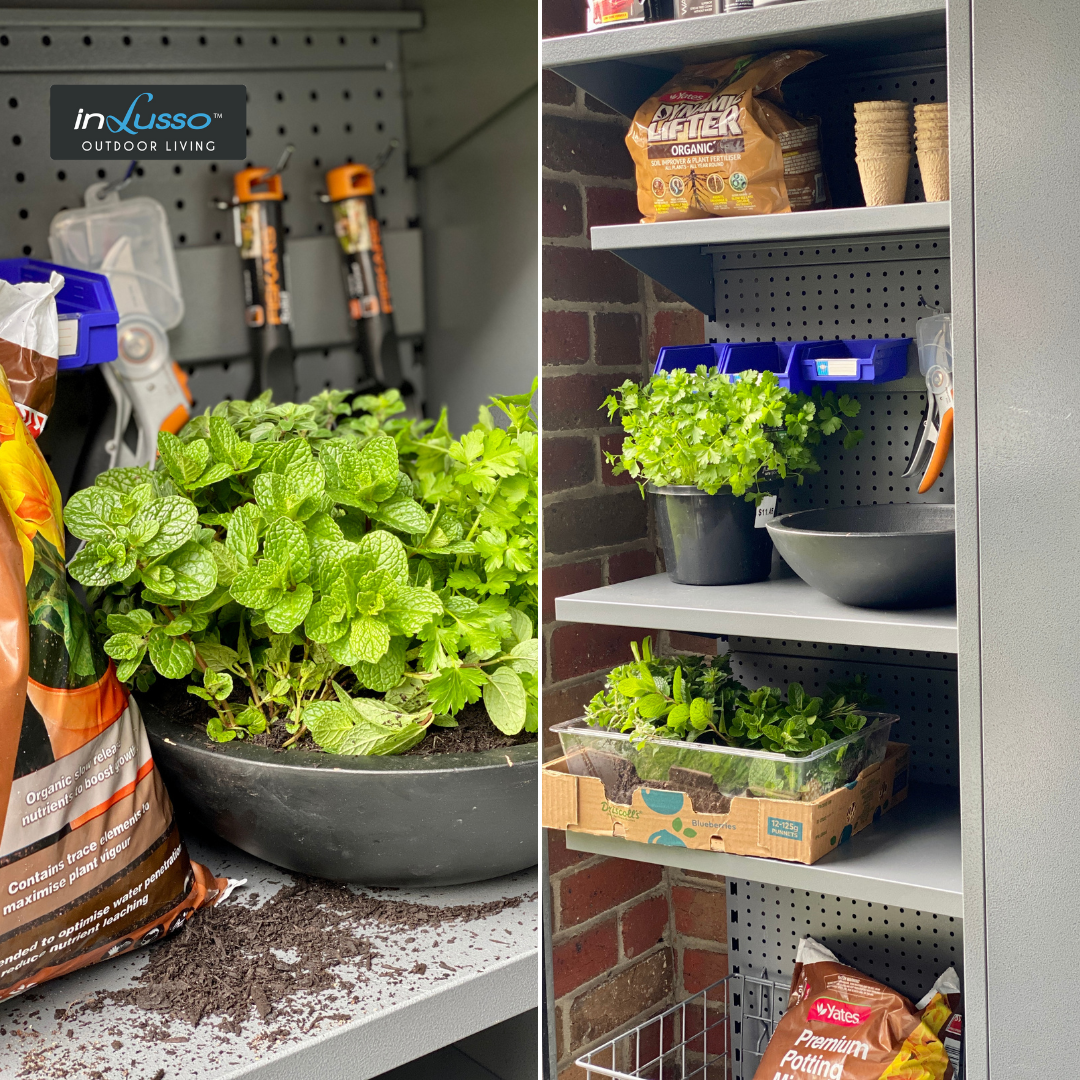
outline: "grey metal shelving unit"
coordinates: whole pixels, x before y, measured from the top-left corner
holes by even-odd
[[[234,1030],[212,1014],[195,1024],[125,1004],[87,1010],[99,994],[126,989],[150,958],[146,949],[79,971],[0,1005],[0,1076],[36,1075],[81,1080],[122,1075],[144,1080],[160,1074],[168,1080],[367,1080],[534,1008],[538,975],[536,873],[533,869],[493,881],[449,887],[392,890],[393,899],[445,907],[519,897],[522,903],[483,918],[460,920],[397,934],[375,921],[357,928],[375,947],[371,968],[349,961],[335,968],[344,989],[300,995],[279,1013],[253,1014]],[[292,882],[291,875],[207,834],[188,835],[190,854],[220,875],[247,881],[225,903],[259,907]]]
[[[739,677],[752,683],[798,678],[814,688],[837,675],[864,673],[903,719],[895,736],[912,746],[913,789],[908,803],[811,868],[717,853],[685,852],[568,834],[574,848],[722,873],[728,877],[730,964],[750,973],[790,969],[798,936],[808,932],[829,942],[852,963],[917,996],[949,961],[963,970],[967,1080],[1031,1080],[1071,1074],[1080,897],[1071,886],[1079,843],[1065,801],[1076,767],[1069,703],[1075,694],[1075,529],[1062,494],[1078,463],[1074,317],[1080,292],[1071,253],[1080,196],[1074,141],[1047,110],[1016,110],[999,71],[1004,56],[1015,70],[1041,70],[1064,101],[1080,90],[1080,69],[1064,44],[1080,35],[1080,10],[1063,0],[1021,8],[1001,0],[805,0],[741,13],[545,41],[543,63],[626,116],[685,63],[784,47],[816,48],[829,55],[785,82],[787,101],[822,116],[825,164],[838,210],[773,218],[616,226],[593,230],[593,243],[655,277],[707,315],[713,340],[783,340],[911,335],[919,301],[953,313],[957,426],[951,468],[926,498],[956,503],[958,590],[956,610],[894,613],[843,608],[788,578],[726,589],[679,587],[661,576],[561,597],[558,619],[723,635]],[[853,168],[852,101],[894,97],[950,101],[951,203],[926,206],[914,171],[904,206],[865,209]],[[781,508],[919,499],[901,478],[925,398],[910,366],[908,379],[860,394],[865,442],[854,452],[825,451],[820,474],[781,495]],[[1009,1024],[1009,1005],[1020,997],[1040,1017],[1037,1041]]]
[[[948,654],[956,653],[958,645],[955,607],[910,611],[880,611],[852,608],[812,589],[799,578],[787,577],[749,585],[700,587],[674,584],[665,573],[556,598],[556,616],[563,621],[644,627],[704,634],[741,634],[758,637],[814,641],[897,650],[916,650]]]

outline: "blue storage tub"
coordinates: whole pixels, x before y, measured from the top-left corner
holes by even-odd
[[[60,352],[58,368],[63,370],[114,361],[117,355],[117,328],[119,317],[108,280],[104,275],[28,258],[0,260],[0,279],[16,284],[27,282],[47,282],[53,271],[59,272],[66,280],[57,297],[57,306],[60,323]]]
[[[746,343],[712,343],[704,345],[666,347],[661,349],[654,370],[654,374],[679,368],[692,370],[700,364],[716,368],[734,381],[739,373],[749,370],[775,372],[781,386],[793,392],[807,392],[807,385],[794,353],[796,345],[801,343],[771,341]]]
[[[809,382],[837,383],[842,382],[883,383],[906,377],[910,338],[891,339],[843,340],[796,343],[795,354],[803,376]]]

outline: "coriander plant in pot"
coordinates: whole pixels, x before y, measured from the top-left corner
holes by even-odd
[[[773,513],[781,483],[790,478],[801,484],[805,473],[819,469],[811,451],[824,437],[845,430],[845,448],[856,446],[863,432],[847,429],[843,418],[857,416],[861,406],[854,399],[816,390],[812,397],[784,389],[773,372],[743,371],[736,380],[700,365],[695,371],[679,369],[654,375],[644,387],[628,380],[604,401],[610,418],[618,415],[626,433],[621,452],[607,455],[616,475],[626,472],[639,481],[639,487],[655,496],[657,526],[669,577],[678,584],[723,585],[762,581],[770,574],[772,543],[765,525]]]
[[[445,422],[405,421],[398,393],[360,397],[327,391],[305,404],[272,405],[269,393],[252,402],[224,402],[174,435],[161,433],[156,469],[111,469],[69,500],[64,520],[84,544],[69,569],[85,587],[106,652],[137,691],[155,756],[172,794],[197,820],[246,851],[292,870],[329,878],[377,884],[449,884],[505,874],[534,864],[538,707],[537,573],[538,441],[529,395],[492,399],[503,426],[486,406],[473,430],[455,440]]]

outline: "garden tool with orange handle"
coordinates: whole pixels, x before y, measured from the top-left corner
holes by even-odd
[[[914,451],[907,469],[902,475],[906,478],[924,470],[918,490],[921,495],[930,490],[942,471],[952,444],[954,413],[954,395],[951,332],[951,315],[945,313],[918,320],[916,331],[916,338],[919,354],[919,364],[927,385],[927,410]]]

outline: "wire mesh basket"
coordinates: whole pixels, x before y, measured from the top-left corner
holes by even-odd
[[[584,1055],[575,1062],[591,1080],[752,1080],[767,1043],[787,1006],[791,980],[770,979],[767,972],[760,977],[735,972],[697,994]]]

